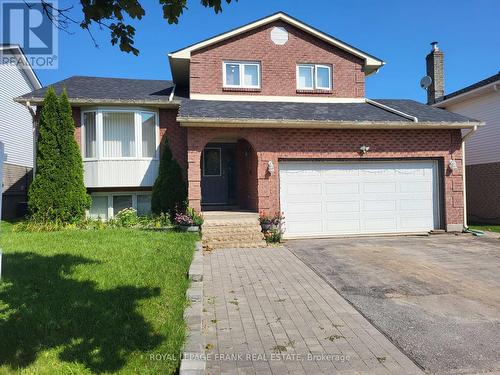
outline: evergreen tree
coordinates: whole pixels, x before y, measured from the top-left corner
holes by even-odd
[[[167,139],[162,149],[159,169],[159,173],[154,185],[152,195],[152,211],[156,214],[165,213],[169,214],[172,219],[176,211],[183,211],[186,207],[187,189],[181,169],[178,163],[173,157]]]
[[[85,209],[90,206],[90,199],[86,192],[83,182],[83,165],[78,145],[74,137],[74,131],[75,127],[69,102],[64,92],[59,100],[54,90],[50,87],[47,91],[42,107],[39,120],[39,134],[37,142],[36,173],[29,190],[28,203],[33,219],[48,221],[57,220],[64,222],[73,222],[84,217]]]

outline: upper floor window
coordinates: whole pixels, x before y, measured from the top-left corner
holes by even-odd
[[[331,65],[309,64],[298,64],[297,67],[297,89],[302,90],[331,90],[332,86],[331,81],[332,76],[331,71]]]
[[[260,88],[260,63],[256,62],[239,62],[232,61],[223,63],[223,77],[224,87],[233,88]]]
[[[112,159],[131,158],[135,159],[146,158],[157,158],[158,133],[157,114],[152,112],[137,110],[93,110],[83,112],[82,119],[82,151],[84,159]]]

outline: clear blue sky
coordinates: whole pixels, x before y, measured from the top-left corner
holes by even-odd
[[[171,79],[167,56],[170,52],[278,11],[283,11],[319,29],[384,60],[386,64],[378,73],[366,79],[367,98],[409,98],[425,102],[425,93],[419,86],[419,81],[425,72],[425,56],[430,50],[430,42],[436,40],[445,54],[445,69],[446,89],[448,93],[497,73],[500,69],[500,0],[385,0],[375,1],[353,0],[318,0],[314,1],[280,0],[241,0],[237,3],[225,6],[221,14],[215,15],[212,10],[199,6],[199,0],[187,0],[190,8],[182,15],[178,25],[169,25],[162,17],[161,9],[156,0],[140,0],[146,10],[146,15],[141,22],[137,22],[136,47],[141,51],[138,57],[121,52],[118,47],[111,46],[108,33],[97,28],[92,29],[100,47],[96,49],[88,35],[75,24],[71,29],[74,34],[59,33],[59,70],[37,70],[38,74],[44,85],[58,81],[73,75],[81,75],[157,79]],[[78,1],[74,0],[75,5],[73,17],[80,17]],[[59,1],[61,6],[66,6],[70,1]]]

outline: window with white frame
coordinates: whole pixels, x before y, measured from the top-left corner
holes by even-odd
[[[99,109],[95,110],[84,111],[82,115],[82,124],[83,128],[82,135],[82,151],[84,159],[119,159],[126,158],[130,159],[151,158],[158,158],[158,147],[159,131],[158,127],[157,114],[154,112],[138,110],[125,110]]]
[[[95,193],[91,195],[91,206],[88,214],[89,218],[107,220],[115,216],[119,212],[128,208],[133,208],[137,210],[137,215],[142,216],[151,215],[151,192],[141,192],[131,193],[126,192],[122,193]]]
[[[233,88],[260,88],[260,62],[248,62],[226,61],[223,64],[223,77],[224,87]]]
[[[332,69],[330,65],[312,64],[298,64],[297,67],[297,89],[302,90],[331,90],[332,86],[332,75],[331,73]]]

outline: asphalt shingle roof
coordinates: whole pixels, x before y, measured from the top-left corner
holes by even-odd
[[[365,121],[376,122],[404,122],[413,123],[411,119],[369,103],[325,103],[281,102],[233,101],[199,100],[188,99],[186,93],[176,89],[174,102],[180,103],[179,117],[185,118],[261,120],[334,121],[359,122]],[[94,102],[116,100],[126,103],[141,102],[164,104],[168,102],[174,86],[173,81],[163,80],[151,80],[74,76],[51,85],[59,95],[65,87],[70,101],[85,100]],[[397,99],[381,99],[376,101],[408,115],[417,117],[419,122],[448,123],[460,123],[476,121],[466,117],[411,100]],[[48,87],[42,87],[17,99],[31,100],[43,98]]]
[[[454,97],[459,95],[473,90],[487,85],[496,81],[500,80],[500,72],[498,72],[498,73],[492,76],[461,89],[451,93],[444,96],[443,100],[446,100]]]
[[[413,120],[368,103],[311,103],[277,102],[233,101],[185,100],[180,104],[179,117],[186,118],[222,119],[234,119],[291,120],[337,121],[364,121],[387,122],[395,121],[413,123]],[[375,101],[417,118],[419,122],[464,122],[475,121],[467,117],[436,108],[411,100],[385,99]]]
[[[74,76],[51,85],[59,95],[65,87],[70,99],[88,99],[93,100],[106,99],[138,101],[151,100],[151,101],[168,102],[173,86],[172,81],[164,80],[154,80],[132,79],[92,77],[82,76]],[[48,87],[47,86],[22,96],[19,98],[26,99],[43,98]]]

